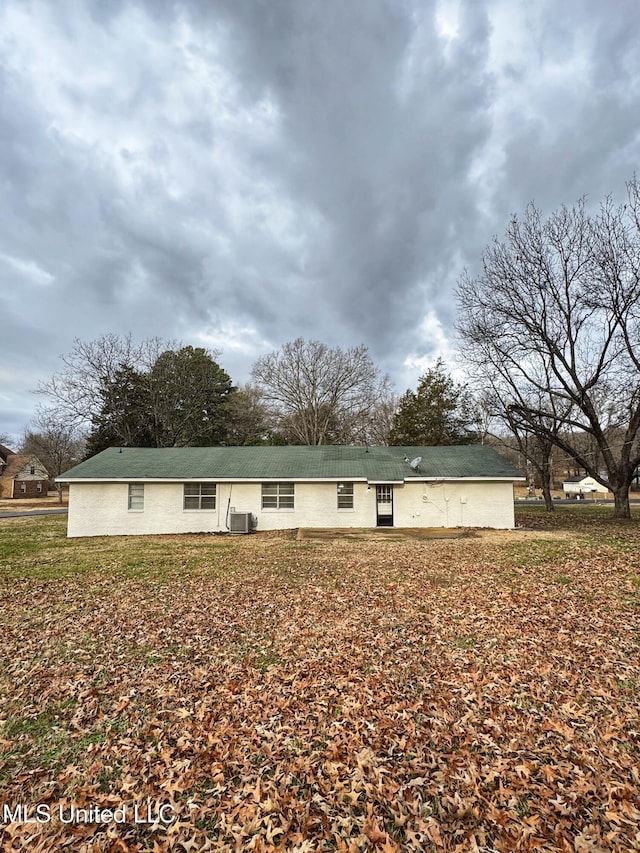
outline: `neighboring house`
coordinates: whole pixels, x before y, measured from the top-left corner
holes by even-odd
[[[608,490],[605,486],[590,476],[585,476],[579,475],[569,478],[563,482],[563,490],[567,498],[572,497],[578,498],[585,494],[598,493],[606,494]]]
[[[17,454],[0,444],[0,498],[34,498],[46,496],[48,491],[49,474],[37,457],[30,454]]]
[[[69,483],[68,536],[151,534],[225,531],[246,519],[246,527],[268,530],[304,527],[474,527],[513,528],[514,524],[513,484],[525,478],[490,446],[428,447],[288,446],[142,449],[134,448],[108,449],[62,474],[56,481]]]

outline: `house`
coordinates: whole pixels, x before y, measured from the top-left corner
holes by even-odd
[[[429,447],[283,446],[271,447],[110,448],[65,472],[56,481],[69,484],[68,536],[187,533],[228,531],[239,520],[247,520],[244,529],[270,530],[303,527],[479,527],[510,528],[514,526],[513,483],[525,478],[492,448],[484,446]]]
[[[590,476],[579,475],[571,477],[564,481],[562,485],[566,498],[573,498],[580,499],[586,494],[597,493],[601,493],[601,497],[605,497],[608,491],[607,487]]]
[[[0,499],[46,497],[48,492],[49,474],[45,467],[36,456],[29,454],[16,454],[4,445],[0,445]]]

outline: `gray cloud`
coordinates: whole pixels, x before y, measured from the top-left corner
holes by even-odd
[[[620,197],[637,164],[640,69],[637,16],[634,3],[570,0],[560,5],[544,0],[522,6],[504,0],[374,1],[356,4],[328,0],[87,2],[73,1],[64,17],[55,3],[10,0],[0,8],[0,282],[4,310],[0,373],[0,431],[20,434],[37,401],[28,391],[58,368],[57,355],[70,350],[74,337],[90,339],[108,331],[175,338],[222,348],[221,362],[237,382],[245,379],[259,354],[299,335],[345,346],[363,342],[403,391],[435,357],[453,353],[454,285],[463,267],[477,267],[483,247],[532,199],[546,211],[586,194],[596,203],[609,191]]]

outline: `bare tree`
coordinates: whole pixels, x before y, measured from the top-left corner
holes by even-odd
[[[372,445],[383,446],[389,444],[389,437],[393,426],[394,418],[398,408],[399,402],[399,397],[388,388],[378,402],[373,413],[366,424],[366,428],[364,432],[364,443]]]
[[[535,473],[541,485],[546,510],[551,512],[555,511],[552,494],[553,480],[553,453],[555,445],[548,436],[541,432],[537,433],[523,428],[516,418],[513,418],[511,410],[507,409],[505,413],[504,419],[526,464],[529,489],[531,494],[536,478],[529,478],[531,468]]]
[[[556,411],[552,417],[547,416],[543,424],[544,430],[534,432],[516,416],[510,405],[503,402],[499,378],[494,375],[483,377],[483,391],[476,396],[476,410],[478,414],[478,421],[484,430],[483,443],[489,435],[501,446],[516,451],[526,471],[529,490],[532,494],[536,482],[540,483],[547,511],[555,511],[552,494],[553,482],[553,467],[555,442],[550,439],[550,435],[556,436],[564,423]],[[538,393],[537,408],[545,404]]]
[[[361,345],[344,351],[316,341],[307,341],[299,338],[260,358],[253,367],[252,377],[261,390],[265,400],[279,417],[281,430],[293,443],[313,445],[328,444],[365,443],[371,431],[371,419],[375,417],[377,409],[390,395],[388,378],[381,375],[373,363],[366,347]]]
[[[40,408],[32,423],[31,428],[26,431],[21,445],[20,452],[37,456],[43,464],[52,478],[57,477],[76,464],[83,458],[85,441],[83,434],[76,428],[69,424],[54,411],[50,409]],[[59,501],[62,502],[62,485],[56,483]]]
[[[230,397],[227,406],[227,411],[229,422],[227,442],[233,445],[267,445],[284,443],[284,439],[277,431],[273,416],[264,402],[262,392],[254,385],[248,383],[238,388]]]
[[[130,334],[123,336],[110,333],[90,342],[75,339],[71,353],[61,356],[64,368],[38,387],[38,392],[50,398],[52,408],[70,424],[86,426],[100,415],[105,396],[123,370],[131,369],[149,371],[163,351],[177,348],[177,343],[156,338],[146,340],[139,344],[135,343]]]
[[[640,187],[635,179],[628,183],[628,204],[616,208],[608,197],[595,215],[588,215],[584,199],[571,209],[563,207],[543,222],[540,212],[530,205],[522,221],[512,216],[504,243],[496,239],[483,253],[483,271],[476,279],[464,274],[457,289],[460,310],[458,329],[479,382],[494,386],[514,427],[562,449],[592,476],[604,483],[615,494],[615,516],[630,517],[629,489],[640,460]],[[593,455],[584,453],[584,435],[591,437],[606,471],[604,477]]]

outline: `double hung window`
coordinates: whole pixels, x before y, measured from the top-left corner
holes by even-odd
[[[352,482],[337,483],[337,509],[354,509],[354,486]]]
[[[186,510],[212,510],[216,508],[216,484],[212,483],[188,483],[184,485],[184,497],[183,508]]]
[[[144,484],[137,484],[129,484],[128,489],[128,510],[144,510]]]
[[[295,496],[294,487],[294,483],[268,483],[262,485],[262,509],[294,509],[294,500]]]

